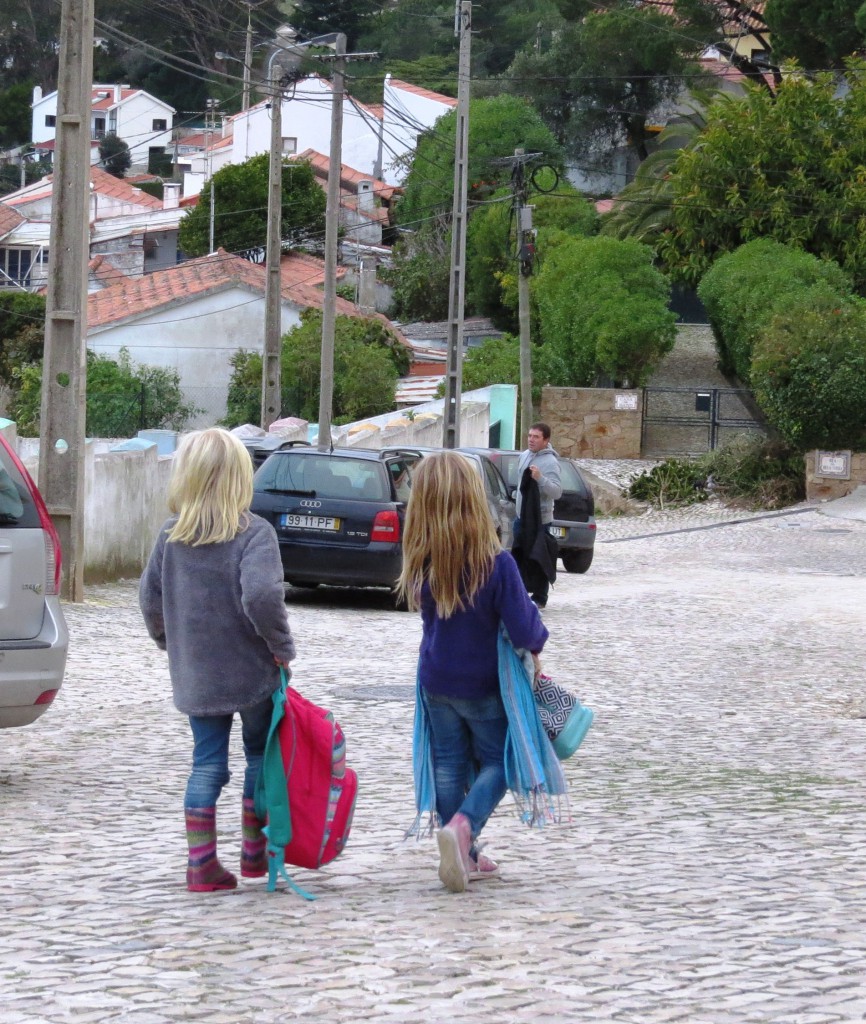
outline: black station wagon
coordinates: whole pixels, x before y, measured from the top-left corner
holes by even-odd
[[[272,453],[255,473],[252,511],[270,522],[277,533],[286,581],[293,586],[312,587],[322,584],[356,587],[394,587],[402,565],[402,532],[411,479],[410,461],[401,454],[361,449],[337,449],[327,452],[305,447],[296,447]]]

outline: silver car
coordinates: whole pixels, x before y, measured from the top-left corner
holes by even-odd
[[[58,536],[35,484],[4,436],[0,433],[0,729],[30,724],[43,714],[53,701],[62,683],[67,656],[68,634],[60,602],[61,552]]]

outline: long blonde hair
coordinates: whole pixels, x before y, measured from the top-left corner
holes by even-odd
[[[253,498],[252,464],[249,454],[239,439],[224,429],[212,428],[186,435],[176,454],[168,492],[168,505],[171,512],[178,515],[178,521],[168,533],[168,540],[196,546],[230,541],[249,524],[248,512]]]
[[[468,459],[456,452],[445,451],[423,458],[413,476],[411,494],[408,502],[403,541],[403,565],[397,588],[399,597],[415,610],[418,606],[422,584],[427,581],[440,618],[446,618],[472,604],[476,593],[489,578],[497,554],[501,548],[486,500],[479,472]]]

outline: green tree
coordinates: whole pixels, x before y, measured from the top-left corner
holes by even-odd
[[[664,355],[672,348],[675,337],[675,315],[668,310],[669,289],[665,276],[654,268],[652,249],[637,243],[598,236],[584,239],[566,238],[545,257],[533,284],[545,354],[552,377],[562,386],[593,386],[601,376],[611,378],[616,386],[642,386]]]
[[[846,58],[862,49],[864,41],[864,0],[768,0],[764,14],[772,39],[773,51],[780,58],[794,58],[806,69],[842,68]]]
[[[269,155],[265,153],[239,164],[226,166],[214,174],[214,245],[230,252],[239,252],[264,246],[267,235],[267,205]],[[324,229],[325,193],[317,183],[309,164],[305,162],[285,162],[282,174],[282,234],[284,246],[300,245],[306,239],[319,237]],[[210,188],[206,185],[200,194],[198,204],[180,221],[179,246],[187,256],[200,256],[209,252]]]
[[[812,79],[796,74],[788,75],[773,98],[765,91],[751,86],[743,98],[719,97],[708,110],[706,126],[697,145],[681,151],[671,173],[675,225],[659,240],[659,251],[674,274],[691,284],[696,284],[717,257],[753,239],[767,237],[802,248],[823,259],[834,260],[850,273],[858,288],[866,287],[866,182],[861,170],[866,163],[866,63],[850,61],[846,73],[847,91],[838,98],[836,75],[824,74]]]
[[[603,6],[578,0],[561,0],[560,7],[567,22],[546,47],[527,49],[517,55],[509,71],[510,88],[531,100],[571,156],[583,157],[588,153],[608,150],[614,145],[629,144],[643,161],[648,154],[647,122],[653,111],[680,95],[684,73],[698,73],[690,58],[701,44],[681,28],[676,31],[670,17],[649,6],[643,7],[626,0],[617,0]]]
[[[348,50],[354,49],[360,35],[364,30],[371,16],[380,9],[380,4],[375,0],[354,0],[350,5],[343,0],[297,0],[291,15],[291,23],[303,39],[311,39],[318,36],[334,32],[341,32],[346,35]]]
[[[770,423],[790,445],[801,451],[815,448],[863,450],[866,445],[866,301],[853,297],[841,297],[826,285],[807,292],[793,293],[756,341],[751,374],[756,399]]]
[[[14,372],[18,367],[41,359],[44,347],[44,324],[46,303],[44,296],[18,291],[0,291],[0,383],[7,388],[15,388]]]
[[[110,174],[118,178],[124,178],[131,165],[131,156],[128,144],[116,135],[109,133],[104,136],[99,144],[99,153],[102,167]]]
[[[425,320],[441,320],[447,318],[450,281],[450,235],[443,223],[435,223],[401,237],[393,248],[392,267],[383,275],[383,279],[392,286],[392,316],[402,321]]]
[[[517,331],[518,324],[516,228],[509,190],[501,190],[493,196],[503,201],[477,208],[470,218],[467,236],[466,269],[466,303],[474,313],[490,316],[500,328]],[[553,230],[577,237],[589,236],[597,233],[599,217],[593,205],[566,182],[561,182],[553,194],[530,193],[529,203],[533,208],[533,224],[539,235],[539,253],[549,230]]]
[[[376,318],[337,316],[335,325],[333,422],[347,422],[393,409],[395,388],[398,376],[409,371],[409,353],[383,322]],[[321,354],[321,311],[307,309],[301,316],[301,324],[289,331],[282,339],[282,411],[312,421],[318,419]],[[249,422],[258,422],[260,414],[262,362],[260,354],[240,350],[233,356],[225,425],[230,427]]]
[[[24,144],[31,138],[31,115],[32,85],[28,81],[10,86],[4,90],[0,90],[0,148],[8,148]]]
[[[750,242],[717,260],[701,281],[698,294],[706,309],[716,338],[722,369],[748,383],[750,379],[753,350],[757,339],[777,312],[789,304],[795,296],[821,286],[822,293],[828,288],[840,298],[849,294],[851,289],[850,278],[833,261],[821,260],[799,249],[765,238]]]
[[[485,198],[510,180],[511,169],[507,164],[496,162],[513,155],[515,148],[522,147],[528,152],[543,152],[548,163],[561,168],[561,150],[552,134],[529,103],[514,96],[501,95],[496,97],[473,100],[470,104],[468,178],[470,200]],[[404,194],[397,208],[397,215],[401,224],[412,228],[441,213],[450,216],[452,204],[456,123],[456,112],[450,112],[437,120],[432,129],[420,135],[410,170],[404,185]]]
[[[55,88],[58,61],[60,20],[56,6],[49,0],[18,0],[0,5],[0,84],[4,87],[23,82],[36,82],[47,90]]]
[[[86,433],[92,437],[128,437],[145,428],[182,430],[197,410],[184,400],[177,372],[171,369],[135,364],[123,348],[117,360],[87,352],[86,391]],[[14,372],[15,393],[9,409],[21,436],[34,436],[39,433],[42,381],[42,361],[18,366]]]

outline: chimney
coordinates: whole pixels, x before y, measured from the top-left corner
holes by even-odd
[[[40,85],[36,85],[33,89],[33,105],[37,104],[43,97],[43,93],[42,89]]]
[[[173,182],[164,182],[163,187],[163,206],[164,210],[175,209],[179,207],[181,184]]]
[[[122,96],[122,90],[123,86],[119,84],[114,84],[114,103],[120,103]]]
[[[371,314],[376,311],[376,258],[371,256],[361,257],[359,269],[358,308],[362,313]]]
[[[373,210],[375,205],[374,200],[373,183],[369,180],[360,180],[357,187],[358,203],[358,210],[368,212]]]

